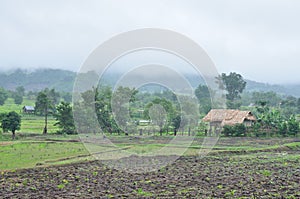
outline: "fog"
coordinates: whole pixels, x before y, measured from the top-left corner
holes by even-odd
[[[158,0],[146,1],[136,0],[118,1],[114,0],[66,1],[1,0],[0,5],[0,70],[11,70],[17,68],[57,68],[78,71],[91,52],[99,45],[113,36],[123,32],[146,27],[169,29],[185,35],[199,44],[204,49],[214,62],[219,72],[226,72],[234,71],[242,74],[245,78],[261,82],[276,83],[300,83],[298,75],[300,62],[300,27],[297,22],[300,17],[300,2],[296,0],[247,0],[243,1],[235,0],[225,1],[221,0],[203,1],[194,0],[188,1],[164,1]]]

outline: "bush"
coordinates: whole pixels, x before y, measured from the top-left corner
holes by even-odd
[[[299,132],[300,128],[299,127],[299,123],[296,119],[295,116],[291,116],[287,123],[288,130],[288,134],[294,136],[296,136]]]
[[[246,128],[244,124],[237,124],[233,126],[227,125],[224,126],[222,132],[223,135],[228,136],[235,137],[246,136]]]

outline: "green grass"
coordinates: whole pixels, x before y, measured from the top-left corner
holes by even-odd
[[[17,137],[16,141],[11,141],[11,133],[0,133],[0,170],[10,170],[14,169],[35,167],[37,165],[44,165],[63,164],[87,160],[94,158],[88,154],[87,148],[91,153],[104,152],[99,154],[108,158],[112,158],[111,154],[115,155],[118,154],[118,150],[141,155],[151,155],[151,152],[155,152],[160,151],[163,147],[167,146],[171,153],[181,153],[188,144],[188,140],[183,140],[176,145],[169,143],[175,136],[157,136],[141,138],[137,138],[130,136],[125,136],[107,135],[107,139],[112,141],[116,147],[112,148],[105,145],[99,145],[90,143],[85,145],[80,142],[68,142],[68,140],[78,139],[78,136],[67,136],[54,134],[59,128],[54,126],[55,120],[53,117],[49,117],[48,124],[48,135],[42,135],[44,124],[44,118],[40,116],[22,114],[22,119],[21,130],[17,131]],[[260,142],[256,142],[256,139],[251,138],[247,139],[229,138],[220,138],[219,142],[213,147],[213,151],[218,152],[250,152],[244,156],[255,158],[257,153],[268,156],[268,152],[262,150],[269,149],[276,149],[281,147],[287,147],[293,150],[300,150],[300,142],[289,142],[285,145],[281,141],[285,139],[273,139],[271,146],[267,141],[270,139],[259,139]],[[22,105],[15,105],[11,99],[8,99],[5,105],[0,107],[0,113],[12,111],[20,112],[24,105],[33,105],[35,101],[25,100]],[[198,155],[202,145],[203,138],[197,137],[184,153],[184,155]],[[299,158],[299,155],[279,155],[274,157],[275,160],[282,158],[282,164],[285,164],[288,158],[295,159]],[[94,136],[103,136],[98,134],[96,135],[90,134],[85,136],[93,140]],[[139,194],[143,195],[142,190]],[[239,155],[240,158],[245,155]],[[177,136],[181,136],[180,132]],[[115,150],[114,153],[110,151]]]
[[[19,131],[19,132],[26,133],[42,133],[45,124],[44,121],[44,117],[36,116],[32,116],[28,117],[24,116],[22,117],[21,128]],[[48,132],[51,133],[57,132],[60,129],[56,126],[53,125],[56,123],[56,122],[54,118],[53,117],[49,117],[48,120]]]
[[[77,158],[76,156],[84,155],[88,155],[88,153],[80,142],[76,143],[72,142],[32,142],[24,141],[22,142],[12,142],[2,143],[0,150],[0,170],[7,170],[23,168],[27,168],[34,167],[38,165],[47,165],[55,163],[58,163],[62,161],[67,160],[71,157]]]
[[[284,144],[284,146],[286,146],[292,149],[300,149],[300,142],[294,142],[292,143]]]

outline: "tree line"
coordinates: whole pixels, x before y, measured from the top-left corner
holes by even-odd
[[[74,134],[80,132],[93,132],[98,131],[97,126],[101,128],[102,132],[113,134],[111,133],[124,134],[137,133],[137,126],[140,119],[151,120],[151,124],[156,126],[160,135],[164,133],[177,135],[177,131],[186,131],[190,134],[205,130],[203,124],[199,122],[201,117],[205,115],[212,109],[211,96],[213,96],[215,91],[205,85],[200,84],[195,90],[196,99],[190,96],[177,96],[172,92],[166,89],[159,92],[139,92],[138,90],[125,87],[119,87],[113,92],[111,87],[107,86],[99,86],[90,90],[80,93],[81,100],[75,102],[75,104],[71,104],[72,96],[70,93],[60,92],[47,88],[38,92],[25,92],[24,87],[18,87],[13,91],[7,91],[0,87],[0,105],[4,104],[5,100],[9,97],[13,98],[16,104],[22,103],[24,97],[35,100],[35,114],[45,117],[45,125],[42,132],[47,135],[48,125],[48,116],[51,115],[55,117],[60,130],[58,133]],[[292,96],[282,96],[273,92],[261,92],[243,93],[246,86],[246,82],[240,74],[232,72],[228,74],[224,73],[215,78],[220,89],[224,89],[227,108],[232,109],[245,109],[250,110],[257,116],[258,120],[251,128],[247,128],[242,125],[230,126],[223,127],[223,135],[228,136],[239,136],[246,135],[246,131],[251,132],[256,136],[267,135],[278,135],[282,136],[295,135],[299,132],[299,123],[296,115],[300,113],[300,99]],[[18,121],[22,120],[14,113],[10,113],[1,115],[2,126],[3,130],[11,130],[14,137],[14,131],[21,129]],[[75,117],[78,127],[76,130],[74,122],[73,113],[81,117]],[[93,114],[96,118],[94,121]]]

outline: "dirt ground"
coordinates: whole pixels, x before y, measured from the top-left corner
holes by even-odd
[[[93,161],[66,165],[41,168],[26,169],[9,172],[2,172],[0,176],[0,188],[1,198],[300,198],[300,166],[299,151],[294,151],[256,153],[254,154],[219,154],[208,156],[201,158],[193,156],[189,156],[181,157],[172,164],[153,172],[141,173],[130,173],[119,170],[113,169],[99,161]],[[132,162],[130,158],[125,161]],[[161,159],[169,158],[161,156]]]

